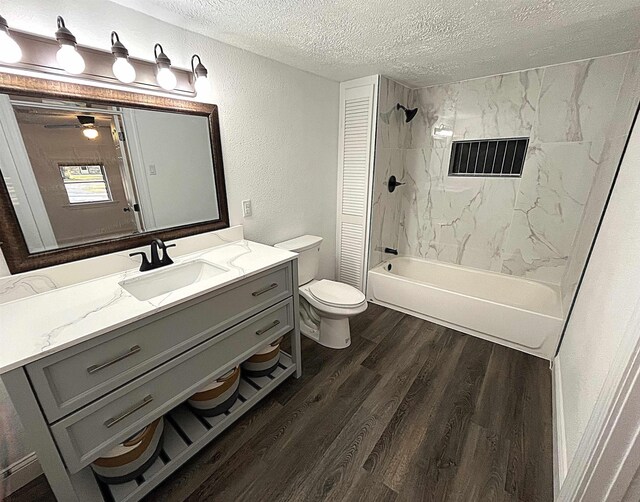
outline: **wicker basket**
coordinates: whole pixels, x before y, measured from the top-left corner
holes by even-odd
[[[206,386],[189,398],[188,403],[195,413],[205,416],[214,416],[222,414],[229,410],[238,398],[240,378],[240,368],[237,367]]]
[[[94,461],[91,466],[98,479],[106,483],[113,484],[125,483],[133,480],[140,475],[155,462],[162,448],[164,424],[163,417],[156,420],[111,450],[104,456]]]
[[[243,372],[248,376],[258,377],[270,375],[278,365],[280,353],[280,345],[283,339],[283,336],[252,356],[242,363]]]

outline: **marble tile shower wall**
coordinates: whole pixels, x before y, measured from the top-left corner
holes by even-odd
[[[561,284],[570,261],[581,261],[573,249],[584,211],[601,164],[619,158],[623,143],[608,135],[614,129],[627,132],[630,123],[627,94],[637,93],[637,86],[625,82],[636,77],[638,52],[606,57],[414,90],[409,89],[383,78],[381,83],[372,229],[372,267],[385,258],[376,250],[385,246],[398,247],[400,253]],[[430,133],[440,123],[454,130],[453,140],[521,136],[531,137],[521,178],[469,178],[448,176],[451,141],[434,139]],[[410,124],[404,124],[400,113],[394,114],[392,107],[408,95],[411,106],[419,107],[419,113]],[[382,183],[392,173],[408,183],[390,195]]]
[[[371,221],[370,256],[370,268],[384,260],[383,248],[388,247],[397,248],[400,219],[400,208],[401,200],[398,196],[399,192],[389,193],[386,186],[387,181],[392,174],[399,179],[404,176],[405,154],[410,144],[410,126],[404,122],[404,114],[396,109],[397,102],[408,106],[410,99],[411,89],[382,76],[379,83],[378,120],[376,135],[376,147],[374,163],[374,184]]]
[[[635,52],[630,54],[614,112],[605,136],[604,144],[599,164],[586,205],[584,209],[582,219],[562,281],[562,298],[564,311],[567,312],[572,300],[586,260],[616,172],[636,111],[640,103],[640,52]]]

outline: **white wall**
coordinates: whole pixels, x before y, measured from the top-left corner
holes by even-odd
[[[224,164],[231,224],[244,224],[246,238],[270,244],[305,233],[314,233],[323,237],[321,274],[326,277],[334,277],[338,115],[339,84],[168,24],[113,3],[105,1],[60,0],[53,2],[38,0],[3,2],[2,14],[15,29],[54,36],[56,15],[61,15],[80,43],[108,50],[110,46],[110,32],[115,29],[132,56],[152,60],[154,43],[160,42],[175,66],[187,68],[193,54],[198,52],[208,70],[213,86],[214,102],[219,105]],[[243,221],[240,202],[245,199],[252,199],[254,216]]]
[[[564,429],[559,433],[566,438],[566,463],[570,467],[608,373],[611,369],[616,351],[636,306],[640,300],[640,231],[640,125],[636,124],[629,143],[614,190],[568,325],[557,360],[560,370],[556,391],[561,390],[563,399],[559,410],[564,422]]]

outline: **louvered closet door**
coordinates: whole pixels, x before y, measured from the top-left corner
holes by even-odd
[[[366,279],[368,230],[369,225],[370,193],[373,162],[377,88],[378,76],[341,83],[340,131],[339,154],[337,243],[338,259],[338,280],[364,291]]]

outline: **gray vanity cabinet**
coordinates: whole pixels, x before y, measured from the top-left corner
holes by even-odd
[[[3,379],[54,492],[60,501],[101,500],[105,493],[115,501],[132,501],[140,499],[291,374],[301,375],[297,285],[297,259],[273,268],[46,357],[5,374]],[[183,404],[195,391],[283,335],[291,335],[292,355],[282,353],[278,368],[271,376],[242,380],[240,388],[241,398],[226,415],[196,421]],[[166,414],[170,415],[165,432],[165,452],[141,482],[130,482],[125,485],[99,486],[89,466],[92,461],[152,421]]]
[[[288,263],[242,282],[197,298],[178,307],[131,324],[117,330],[29,364],[25,367],[49,422],[55,421],[119,387],[133,378],[151,369],[247,318],[293,295],[291,267]]]

